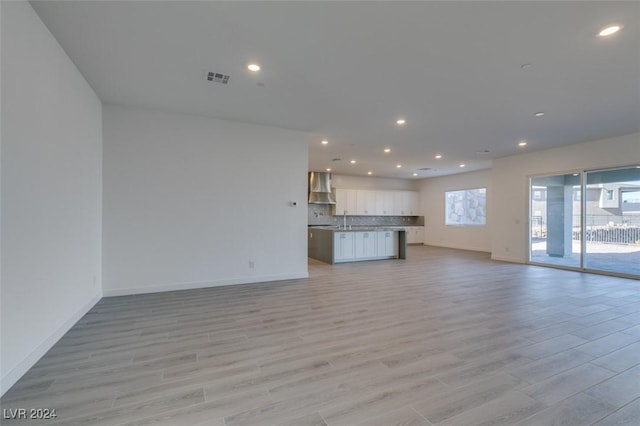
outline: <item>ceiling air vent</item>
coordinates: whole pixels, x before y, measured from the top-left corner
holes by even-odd
[[[429,167],[423,167],[425,168],[421,168],[418,170],[423,171],[429,171],[433,169]]]
[[[225,75],[220,73],[210,72],[209,71],[207,78],[208,82],[209,81],[225,84],[228,84],[230,77],[229,75]]]

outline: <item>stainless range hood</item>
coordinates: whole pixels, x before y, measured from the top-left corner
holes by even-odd
[[[331,174],[324,172],[309,172],[309,204],[336,204],[335,198],[331,190]]]

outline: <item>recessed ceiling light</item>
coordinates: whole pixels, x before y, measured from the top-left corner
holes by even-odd
[[[540,117],[545,115],[545,113],[543,112],[538,112],[534,114],[536,117]]]
[[[435,154],[435,159],[441,159],[442,157],[442,155],[441,154],[437,154],[436,156]]]
[[[350,160],[351,165],[352,164],[356,164],[356,160]]]
[[[401,168],[403,166],[401,164],[397,164],[396,166],[397,168]]]
[[[384,148],[384,153],[390,153],[391,151],[391,149],[389,148]]]
[[[367,171],[369,172],[366,174],[371,175],[373,174],[372,171]]]
[[[328,140],[323,140],[322,139],[321,144],[326,145],[329,143]]]
[[[579,173],[573,173],[573,176],[579,176]]]
[[[255,72],[260,71],[261,68],[260,65],[259,65],[255,63],[251,63],[247,65],[248,70]]]
[[[523,140],[521,140],[518,144],[518,146],[522,147],[527,146],[527,141]]]
[[[466,166],[466,164],[462,163],[458,166],[461,168],[467,167]]]
[[[414,177],[419,175],[417,174],[419,173],[415,173],[414,171],[413,175]]]
[[[396,122],[397,125],[402,125],[406,124],[406,120],[404,119],[398,119]]]
[[[331,171],[331,168],[326,168],[326,171],[329,172]]]
[[[601,30],[598,34],[599,36],[604,37],[617,33],[622,27],[621,25],[609,25]]]

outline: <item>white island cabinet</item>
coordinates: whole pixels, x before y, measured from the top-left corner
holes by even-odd
[[[354,243],[355,241],[353,232],[335,232],[334,235],[334,261],[338,262],[348,260],[355,258],[355,247]]]
[[[377,233],[377,255],[380,257],[392,257],[397,256],[398,250],[398,231],[381,231]]]
[[[338,230],[332,227],[309,227],[308,238],[308,257],[328,263],[337,263],[386,259],[405,259],[407,239],[405,229],[387,229],[383,230],[372,228],[361,230],[356,229],[350,230]]]
[[[378,256],[377,243],[377,236],[378,232],[355,232],[355,256],[357,259],[374,258]]]

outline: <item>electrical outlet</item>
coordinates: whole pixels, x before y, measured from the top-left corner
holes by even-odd
[[[249,267],[250,269],[254,269],[255,267],[255,262],[253,261],[249,261]]]

